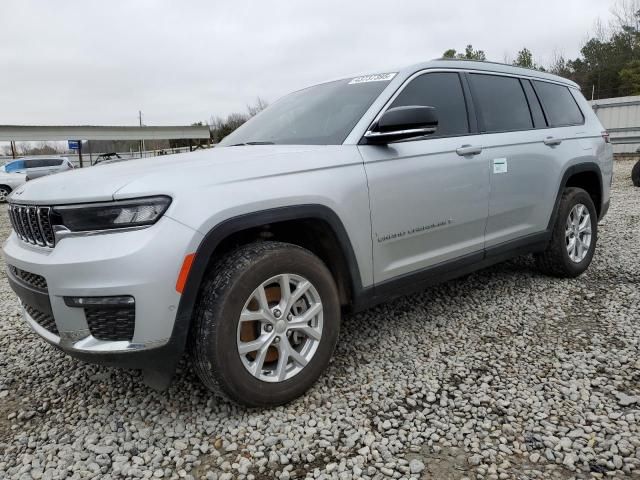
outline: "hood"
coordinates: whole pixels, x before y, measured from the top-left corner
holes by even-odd
[[[23,203],[54,204],[106,201],[136,196],[163,194],[172,195],[182,189],[197,189],[221,183],[227,183],[246,179],[318,168],[326,168],[331,164],[344,163],[344,158],[338,151],[346,146],[313,146],[259,145],[215,148],[187,153],[133,160],[76,169],[40,178],[29,182],[15,191],[13,201]],[[326,154],[331,150],[336,154]]]

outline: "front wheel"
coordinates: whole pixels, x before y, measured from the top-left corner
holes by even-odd
[[[249,406],[273,406],[289,402],[302,394],[316,381],[328,364],[337,341],[340,322],[340,305],[335,283],[329,270],[321,260],[310,252],[294,245],[277,242],[265,242],[246,245],[229,254],[214,266],[204,284],[195,319],[195,327],[192,333],[192,355],[195,370],[204,385],[236,402]]]
[[[11,189],[9,187],[5,186],[0,186],[0,202],[6,202],[7,200],[8,195],[11,193]]]
[[[593,202],[589,194],[583,189],[572,187],[564,190],[560,203],[550,242],[545,251],[535,255],[536,264],[542,272],[553,276],[573,278],[581,274],[588,268],[594,255],[597,239],[597,213]]]

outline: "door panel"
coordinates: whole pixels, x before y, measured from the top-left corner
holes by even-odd
[[[529,81],[510,76],[480,73],[468,73],[467,77],[478,114],[483,145],[490,167],[490,185],[489,214],[486,231],[485,244],[487,248],[534,233],[545,231],[548,221],[546,203],[555,201],[558,174],[555,158],[564,147],[561,143],[551,146],[545,145],[545,137],[550,134],[540,105]]]
[[[557,180],[560,176],[560,165],[555,159],[556,155],[563,155],[569,146],[561,144],[553,148],[545,145],[543,141],[549,130],[537,130],[533,131],[484,135],[483,140],[490,167],[490,182],[491,190],[489,204],[489,215],[486,232],[486,248],[531,234],[546,230],[557,192]],[[496,159],[501,164],[504,160],[505,167],[494,166]]]
[[[374,281],[378,283],[400,275],[426,268],[445,261],[483,250],[488,208],[489,186],[489,163],[484,152],[477,155],[459,156],[455,150],[464,145],[475,145],[479,139],[476,135],[394,143],[386,146],[359,145],[364,161],[370,194],[374,267]]]

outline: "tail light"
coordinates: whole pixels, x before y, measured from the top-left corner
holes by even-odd
[[[602,131],[601,134],[602,138],[604,139],[605,143],[610,143],[610,137],[608,132],[606,131]]]

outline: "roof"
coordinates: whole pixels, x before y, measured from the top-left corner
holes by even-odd
[[[578,84],[572,81],[559,76],[537,70],[519,67],[502,63],[482,61],[451,59],[438,59],[412,65],[402,69],[406,73],[414,73],[421,70],[439,68],[451,68],[510,74],[561,83],[574,88],[579,88]]]

